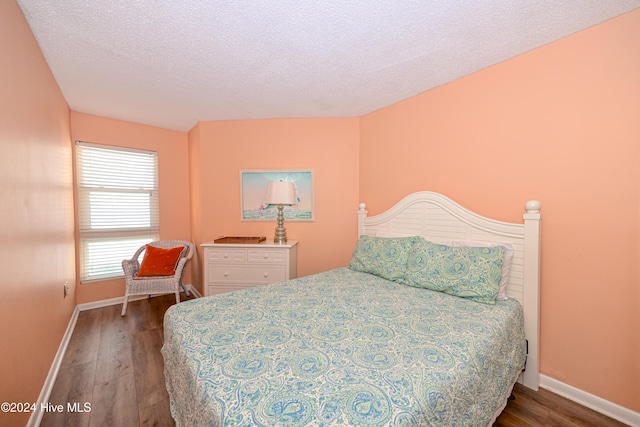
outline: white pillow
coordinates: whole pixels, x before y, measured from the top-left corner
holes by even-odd
[[[501,246],[505,247],[504,256],[498,294],[495,300],[507,300],[506,290],[508,283],[512,259],[515,251],[511,245],[504,243],[492,243],[469,241],[451,241],[444,243],[448,246],[475,247],[488,247]]]

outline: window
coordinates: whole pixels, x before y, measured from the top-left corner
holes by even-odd
[[[157,173],[157,152],[112,147],[77,141],[76,149],[79,221],[80,261],[80,279],[82,283],[124,276],[121,265],[122,260],[130,258],[140,246],[158,239],[159,235]]]

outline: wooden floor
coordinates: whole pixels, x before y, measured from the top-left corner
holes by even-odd
[[[163,341],[162,322],[165,310],[175,302],[175,296],[167,295],[130,302],[126,317],[120,317],[120,305],[80,312],[77,322],[49,401],[53,405],[63,405],[65,410],[61,412],[46,412],[40,426],[175,426],[170,413],[168,395],[165,388],[162,357],[160,351]],[[493,427],[518,426],[574,426],[621,427],[623,424],[543,389],[535,392],[517,384],[512,399]],[[73,409],[90,409],[83,412],[66,410],[71,403]]]

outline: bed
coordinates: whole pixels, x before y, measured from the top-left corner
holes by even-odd
[[[369,217],[363,203],[358,212],[358,240],[349,266],[288,281],[185,302],[171,307],[164,316],[165,340],[162,351],[165,362],[165,377],[173,416],[178,426],[326,426],[343,425],[366,426],[490,426],[505,405],[516,380],[533,389],[538,389],[538,312],[540,203],[527,201],[523,223],[513,224],[488,219],[471,212],[442,195],[430,192],[419,192],[408,196],[383,214]],[[452,254],[466,262],[456,261],[453,278],[443,269],[434,269],[432,257],[446,259]],[[446,287],[463,276],[454,276],[461,270],[474,286]]]

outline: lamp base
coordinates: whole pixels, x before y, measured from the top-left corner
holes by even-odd
[[[284,218],[283,210],[284,208],[282,204],[277,205],[278,212],[277,217],[277,227],[275,228],[274,241],[275,244],[282,244],[287,242],[287,238],[286,231],[285,227],[283,226]]]
[[[277,230],[276,233],[274,236],[274,243],[277,244],[283,244],[287,243],[287,238],[286,234],[284,235],[279,235]]]

